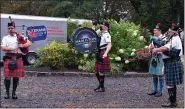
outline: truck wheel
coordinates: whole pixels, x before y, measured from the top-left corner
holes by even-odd
[[[25,56],[24,61],[27,63],[25,64],[32,65],[36,62],[37,56],[35,53],[29,53]]]

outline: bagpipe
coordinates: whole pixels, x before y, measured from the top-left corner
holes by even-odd
[[[151,41],[152,43],[153,41],[154,46],[157,46],[158,48],[165,45],[165,41],[154,36],[152,36]]]
[[[171,45],[172,47],[172,41],[171,40],[173,37],[178,35],[179,34],[175,31],[167,31],[164,35],[166,36],[160,39],[156,37],[152,36],[151,41],[153,41],[154,46],[157,46],[158,48],[163,46],[167,43],[171,43]],[[173,48],[171,47],[170,50],[165,52],[163,52],[163,54],[170,57],[171,58],[179,58],[179,55],[181,50],[179,49]],[[166,41],[162,40],[166,38]]]
[[[154,36],[153,35],[150,41],[154,43],[153,44],[159,48],[159,47],[163,46],[172,39],[172,37],[176,36],[179,34],[177,32],[173,31],[167,31],[164,35],[164,37],[160,38],[158,38]],[[167,40],[164,40],[165,39]]]
[[[28,37],[27,39],[24,35],[24,29],[25,25],[22,25],[22,34],[21,34],[17,32],[15,32],[17,36],[18,45],[19,44],[23,44],[27,43]],[[30,53],[29,52],[29,48],[27,47],[25,48],[19,47],[21,52],[24,54]],[[12,24],[13,23],[15,22],[13,20],[12,22],[11,16],[9,16],[9,18]]]

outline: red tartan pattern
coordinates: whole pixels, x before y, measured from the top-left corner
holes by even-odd
[[[8,66],[10,59],[6,59],[4,62],[4,76],[8,78],[11,77],[20,77],[18,78],[24,77],[24,68],[22,58],[19,58],[17,61],[17,69],[13,70],[9,70]]]
[[[95,71],[98,72],[105,73],[106,72],[110,72],[111,68],[110,63],[110,59],[108,55],[107,57],[102,59],[102,61],[96,61],[95,67]],[[104,52],[101,52],[99,56],[102,57],[103,57]]]

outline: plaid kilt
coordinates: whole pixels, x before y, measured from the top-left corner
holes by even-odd
[[[178,59],[175,59],[166,61],[164,59],[164,71],[166,82],[167,85],[170,86],[178,85],[183,83],[183,76],[184,70],[183,72],[183,67],[182,63],[180,59],[176,60]]]
[[[10,61],[10,59],[6,59],[4,62],[4,76],[7,77],[20,77],[18,78],[24,77],[24,68],[22,58],[17,59],[17,63],[16,61],[17,65],[17,69],[13,70],[9,70],[8,65]]]
[[[104,53],[105,52],[100,52],[98,56],[100,56],[98,57],[102,59],[100,60],[97,59],[96,61],[95,68],[96,73],[97,72],[102,72],[100,73],[110,72],[111,71],[110,60],[109,56],[105,57],[107,58],[102,58]]]

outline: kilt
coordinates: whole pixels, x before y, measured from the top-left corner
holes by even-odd
[[[164,60],[164,71],[166,82],[167,85],[170,86],[178,85],[183,83],[183,73],[184,75],[183,66],[181,60],[182,59],[174,59],[172,60]]]
[[[24,77],[24,68],[22,58],[20,58],[22,57],[18,58],[16,62],[17,64],[17,69],[13,70],[9,70],[8,65],[10,61],[10,59],[6,59],[4,62],[4,76],[8,78],[13,77],[17,77],[21,78]]]
[[[95,69],[96,72],[102,72],[100,73],[110,72],[111,71],[110,60],[109,56],[105,57],[107,58],[102,58],[104,53],[103,51],[98,54],[99,58],[101,58],[101,60],[96,59],[98,60],[96,60]]]

